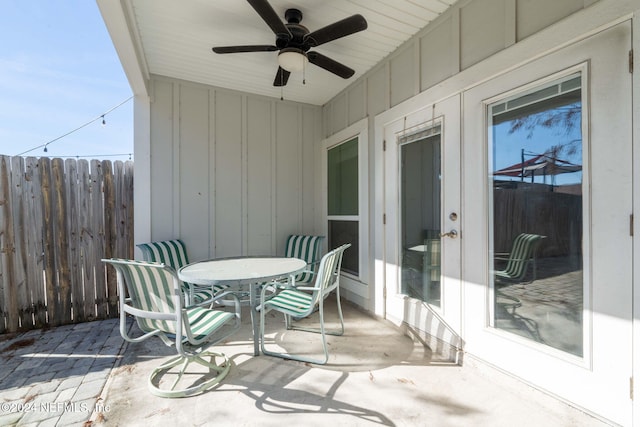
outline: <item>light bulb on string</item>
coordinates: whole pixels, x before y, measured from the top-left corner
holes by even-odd
[[[131,95],[130,97],[110,109],[103,114],[99,115],[87,122],[72,130],[45,143],[17,154],[15,156],[22,156],[28,153],[36,150],[40,148],[44,147],[44,152],[48,152],[48,145],[64,138],[73,133],[78,131],[83,128],[101,119],[101,123],[103,127],[106,126],[106,122],[105,115],[113,111],[132,99],[134,98]]]

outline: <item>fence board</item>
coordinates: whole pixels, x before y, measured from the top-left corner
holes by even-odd
[[[133,258],[134,252],[133,240],[127,236],[133,236],[133,200],[131,196],[133,193],[133,162],[126,162],[116,161],[114,164],[114,176],[116,183],[116,204],[117,248],[116,256],[123,258]]]
[[[108,313],[107,308],[107,294],[104,270],[100,267],[104,265],[101,260],[105,257],[105,227],[104,220],[105,210],[103,204],[103,171],[101,162],[97,160],[91,160],[92,181],[91,186],[91,206],[90,210],[91,220],[91,226],[94,231],[94,242],[92,249],[95,288],[96,290],[96,314],[97,318],[106,318]]]
[[[68,250],[70,287],[71,297],[71,316],[74,322],[85,322],[83,300],[82,275],[80,266],[81,262],[79,244],[79,204],[78,202],[79,188],[77,169],[78,161],[71,159],[67,159],[64,164],[65,168],[65,181],[66,195],[67,217],[66,221],[68,225]]]
[[[126,195],[127,211],[127,233],[122,238],[127,241],[128,258],[134,258],[134,215],[134,205],[133,201],[134,187],[134,163],[130,161],[125,163],[125,176],[126,190],[123,195]]]
[[[14,280],[12,284],[15,288],[20,327],[32,323],[31,315],[32,311],[31,297],[27,287],[25,269],[26,271],[25,236],[26,228],[24,210],[24,159],[20,157],[13,157],[11,160],[11,169],[12,177],[11,181],[12,201],[12,212],[14,231],[14,248],[13,252],[14,262]]]
[[[12,285],[14,282],[14,261],[13,256],[14,240],[14,236],[12,215],[11,182],[10,159],[6,156],[0,156],[0,260],[1,274],[0,281],[2,300],[2,310],[3,318],[0,327],[2,331],[6,330],[12,332],[18,329],[19,323],[18,305],[16,289]]]
[[[115,241],[116,245],[115,249],[114,256],[120,258],[128,258],[126,243],[122,238],[126,232],[126,203],[124,199],[123,193],[125,190],[124,163],[120,161],[113,162],[114,172],[115,208],[115,224],[116,230]]]
[[[87,322],[96,318],[96,310],[95,305],[96,301],[95,282],[96,267],[93,247],[95,231],[91,223],[91,178],[88,161],[83,159],[78,161],[78,169],[79,191],[78,200],[79,212],[78,216],[79,238],[79,250],[81,259],[79,268],[82,274],[83,303],[82,316]]]
[[[47,314],[48,323],[55,325],[59,308],[59,302],[57,297],[54,247],[55,241],[54,225],[53,202],[53,191],[51,171],[51,160],[48,158],[40,158],[40,165],[42,176],[42,193],[44,222],[43,229],[43,241],[44,267]]]
[[[115,207],[116,195],[114,179],[112,167],[112,163],[108,161],[102,161],[104,180],[104,198],[105,202],[104,209],[105,239],[105,258],[112,258],[116,256],[116,218]],[[117,310],[117,300],[114,298],[109,298],[109,296],[115,296],[117,292],[116,274],[113,268],[108,268],[106,278],[106,287],[108,299],[108,312],[112,313]]]
[[[26,232],[27,261],[26,278],[32,297],[32,305],[34,326],[41,329],[47,322],[46,304],[43,271],[44,266],[43,245],[43,225],[41,169],[37,158],[28,156],[25,160],[25,178],[23,190],[25,194],[25,221],[28,226]]]
[[[64,160],[55,157],[52,162],[52,173],[55,231],[54,255],[56,263],[58,297],[59,303],[59,309],[54,324],[63,324],[70,323],[71,319],[71,313],[70,309],[71,299],[70,274],[68,252],[68,225],[66,213],[66,200],[64,173]]]

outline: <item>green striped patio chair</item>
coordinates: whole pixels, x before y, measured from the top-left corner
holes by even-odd
[[[496,260],[506,260],[506,264],[505,268],[494,272],[497,283],[507,283],[522,282],[527,272],[529,264],[532,265],[532,281],[536,280],[536,254],[538,246],[546,236],[536,234],[524,233],[520,233],[513,241],[511,252],[508,254],[496,254]]]
[[[321,257],[322,251],[322,242],[325,236],[299,235],[290,235],[287,239],[285,251],[285,256],[298,258],[307,262],[307,271],[301,273],[295,277],[295,284],[306,284],[313,283]]]
[[[184,397],[200,393],[218,384],[229,372],[231,363],[224,354],[205,350],[206,348],[228,337],[240,328],[240,305],[237,297],[230,292],[221,292],[219,298],[235,298],[235,312],[217,310],[198,306],[184,307],[183,287],[174,269],[163,264],[121,259],[103,259],[104,262],[113,266],[117,273],[117,281],[120,304],[120,333],[127,342],[139,342],[153,336],[159,336],[165,344],[176,347],[177,355],[153,370],[148,379],[148,386],[152,394],[162,397]],[[135,337],[130,336],[126,319],[128,314],[135,316],[142,335]],[[193,381],[195,372],[187,372],[187,368],[194,362],[208,368],[206,373],[197,372]],[[176,377],[170,386],[164,378]],[[182,380],[185,371],[187,376]],[[220,363],[216,363],[216,359],[220,359]]]
[[[186,266],[189,262],[186,247],[183,241],[179,239],[159,241],[139,244],[136,246],[141,249],[145,261],[161,263],[172,268],[177,272],[181,267]],[[227,286],[222,284],[217,284],[213,286],[205,286],[187,283],[184,283],[185,289],[185,303],[187,306],[200,303],[211,300],[215,294],[227,288]]]
[[[262,352],[268,355],[317,364],[325,364],[329,359],[326,335],[344,335],[344,322],[340,302],[340,294],[339,290],[341,262],[344,251],[351,245],[346,244],[329,252],[322,257],[317,272],[317,277],[314,286],[287,286],[280,290],[276,296],[268,297],[268,293],[271,286],[264,286],[261,293],[260,308],[260,339]],[[273,310],[284,314],[286,328],[310,332],[320,333],[324,352],[324,359],[316,359],[308,356],[270,351],[265,348],[265,314]],[[324,322],[324,300],[334,289],[336,293],[337,307],[341,328],[333,330],[326,330]],[[310,328],[292,325],[291,317],[303,318],[312,314],[317,309],[319,316],[319,328]]]

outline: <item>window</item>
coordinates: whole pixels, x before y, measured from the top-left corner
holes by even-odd
[[[441,307],[441,253],[440,249],[441,207],[441,125],[436,125],[419,132],[400,138],[400,159],[401,245],[402,249],[401,276],[401,292],[415,298],[437,307]]]
[[[358,139],[357,137],[330,148],[327,153],[328,221],[328,242],[330,250],[345,243],[351,243],[351,247],[343,254],[342,270],[355,276],[359,276],[359,194]]]
[[[583,194],[582,81],[581,74],[577,73],[488,105],[488,149],[490,209],[489,223],[490,231],[489,257],[491,265],[494,298],[493,303],[493,327],[500,329],[578,356],[583,356],[583,251],[582,244],[583,222],[582,218]]]

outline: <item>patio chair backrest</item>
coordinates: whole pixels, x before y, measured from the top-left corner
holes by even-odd
[[[140,244],[137,245],[141,250],[146,261],[161,263],[171,267],[176,271],[189,263],[186,247],[184,243],[179,239],[174,239],[172,240],[158,241]]]
[[[179,282],[173,270],[161,264],[129,260],[104,260],[115,267],[119,277],[118,284],[120,294],[124,295],[124,286],[128,292],[129,298],[127,305],[133,308],[132,312],[135,316],[141,330],[147,332],[158,330],[168,334],[176,334],[176,324],[180,315],[182,297]]]
[[[350,244],[345,244],[335,249],[334,249],[322,257],[318,271],[315,287],[318,291],[314,291],[314,299],[313,304],[317,304],[321,298],[325,298],[328,294],[339,286],[340,270],[344,251],[352,245]]]
[[[177,239],[172,240],[158,241],[140,244],[136,245],[141,249],[145,261],[161,263],[172,268],[177,272],[180,268],[186,266],[189,262],[186,246],[182,240]],[[215,293],[225,288],[223,285],[213,285],[211,290],[200,287],[195,287],[188,283],[183,283],[183,290],[186,295],[185,303],[188,305],[211,299]]]
[[[315,272],[317,272],[317,264],[321,257],[323,236],[303,235],[290,235],[287,239],[285,251],[285,256],[298,258],[304,260],[307,264],[309,272],[300,273],[295,279],[298,284],[310,283],[315,280]]]
[[[501,275],[512,280],[520,280],[525,276],[527,267],[530,261],[534,259],[536,250],[539,244],[545,236],[535,234],[521,233],[514,239],[511,251],[505,269],[501,271]]]

